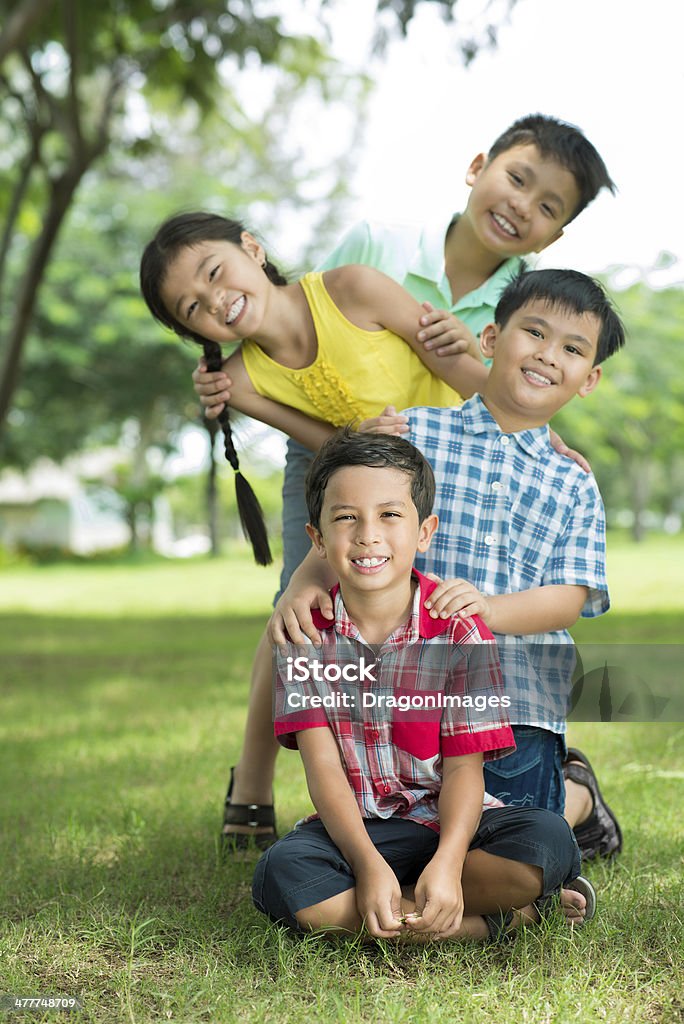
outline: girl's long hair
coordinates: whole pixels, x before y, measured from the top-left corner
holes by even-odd
[[[202,345],[208,371],[219,372],[222,367],[222,351],[220,345],[191,331],[174,317],[165,306],[161,296],[161,291],[170,265],[183,249],[208,241],[227,241],[240,247],[245,228],[240,222],[204,212],[180,214],[167,220],[144,249],[140,269],[140,284],[143,297],[153,317],[182,337],[188,338]],[[251,544],[256,564],[267,565],[272,562],[263,512],[251,486],[241,473],[238,456],[234,444],[227,405],[217,419],[223,433],[225,456],[234,471],[238,512],[244,532]],[[286,285],[287,279],[267,260],[262,269],[275,285]]]

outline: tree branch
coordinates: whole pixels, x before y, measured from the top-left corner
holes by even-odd
[[[17,7],[7,19],[0,33],[0,64],[4,61],[5,57],[22,46],[31,29],[41,16],[45,15],[55,0],[24,0],[24,3]]]
[[[74,151],[81,152],[83,148],[83,137],[81,125],[81,117],[77,86],[79,64],[78,51],[78,37],[76,21],[76,5],[68,2],[64,7],[64,25],[66,49],[69,57],[68,98],[69,121],[72,131]]]

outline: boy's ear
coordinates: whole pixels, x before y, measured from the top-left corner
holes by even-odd
[[[311,523],[307,523],[305,528],[307,534],[311,540],[314,548],[319,556],[324,559],[327,557],[322,535],[319,530],[314,527]]]
[[[553,243],[561,238],[564,234],[564,229],[560,228],[557,232],[554,233],[551,237],[541,244],[534,250],[536,253],[540,253]]]
[[[265,265],[266,259],[265,249],[258,240],[247,231],[243,231],[240,236],[242,249],[256,261],[261,266]]]
[[[480,337],[480,347],[481,351],[485,357],[490,359],[493,358],[496,339],[498,332],[498,326],[494,323],[490,323],[483,328]]]
[[[429,547],[433,536],[438,526],[438,517],[432,513],[420,524],[417,548],[417,552],[425,552]]]
[[[587,377],[585,382],[577,392],[578,396],[583,398],[595,390],[602,375],[602,369],[601,364],[593,367]]]
[[[472,160],[466,173],[465,181],[467,185],[472,186],[475,182],[486,165],[487,161],[487,153],[480,153]]]

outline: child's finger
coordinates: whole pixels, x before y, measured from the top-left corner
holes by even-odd
[[[445,341],[451,333],[456,337],[461,335],[461,332],[456,329],[454,325],[443,319],[431,322],[421,327],[417,334],[418,340],[422,342],[441,336],[445,336]]]
[[[469,604],[463,607],[458,611],[458,615],[462,618],[468,618],[477,615],[481,615],[484,609],[482,603],[478,601]]]
[[[211,405],[203,408],[203,414],[206,419],[210,420],[217,419],[225,407],[224,403],[217,405]]]
[[[468,588],[472,589],[472,585],[466,580],[455,578],[444,580],[436,576],[432,576],[428,577],[436,580],[438,584],[426,600],[424,605],[428,609],[435,606],[441,599],[452,596],[456,593],[462,593]]]
[[[582,454],[575,450],[567,448],[563,453],[568,458],[574,460],[587,474],[592,470],[589,462]]]
[[[469,344],[467,338],[460,338],[435,348],[434,350],[438,356],[452,356],[461,354],[469,351]]]
[[[419,320],[421,326],[426,328],[438,324],[443,324],[446,320],[450,323],[452,327],[456,326],[455,321],[447,311],[441,310],[433,310],[429,313],[426,313],[421,316]]]
[[[392,938],[399,934],[403,927],[403,923],[398,919],[390,918],[389,922],[384,922],[390,926],[385,927],[375,912],[370,912],[366,915],[365,922],[366,929],[373,937],[388,938]]]

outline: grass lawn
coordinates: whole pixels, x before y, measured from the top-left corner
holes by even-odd
[[[0,994],[79,996],[84,1009],[72,1019],[97,1022],[360,1021],[421,1022],[641,1022],[673,1024],[684,1019],[681,807],[684,784],[684,724],[574,724],[569,739],[590,751],[601,772],[602,788],[623,822],[626,851],[616,864],[589,869],[599,892],[599,915],[588,929],[571,936],[560,923],[524,933],[504,948],[330,944],[315,937],[299,940],[268,924],[250,905],[250,862],[221,862],[216,843],[225,778],[241,744],[251,653],[261,630],[276,576],[238,556],[229,561],[13,568],[0,572],[0,656],[2,660],[0,899]],[[683,543],[656,539],[639,549],[617,542],[610,547],[614,610],[602,620],[582,623],[576,633],[584,641],[678,644],[684,622]],[[276,784],[280,827],[285,829],[307,810],[308,800],[296,753],[281,753]],[[30,1020],[55,1020],[51,1011]]]

